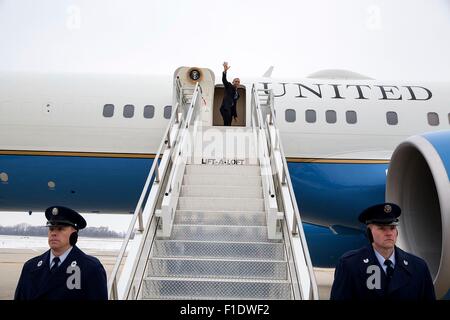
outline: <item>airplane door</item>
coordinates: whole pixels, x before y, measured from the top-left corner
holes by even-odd
[[[214,92],[214,88],[215,78],[213,71],[207,68],[189,67],[180,67],[174,72],[173,97],[173,101],[175,102],[177,98],[177,90],[175,89],[176,85],[176,79],[178,78],[184,88],[194,88],[196,83],[199,83],[202,89],[202,100],[203,106],[201,109],[201,116],[203,125],[207,126],[211,126],[212,121],[211,110]]]

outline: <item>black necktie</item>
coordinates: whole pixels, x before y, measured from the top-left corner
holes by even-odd
[[[385,260],[384,264],[387,266],[386,271],[387,278],[390,280],[392,277],[394,271],[394,267],[393,264],[391,260],[387,259],[388,260]]]
[[[53,260],[53,264],[50,270],[50,272],[53,272],[51,273],[55,272],[58,267],[60,260],[60,258],[58,257],[54,257]]]

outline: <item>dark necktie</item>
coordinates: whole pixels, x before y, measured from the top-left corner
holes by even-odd
[[[387,259],[387,261],[386,259],[384,263],[387,267],[386,270],[386,274],[389,281],[391,279],[394,271],[394,267],[393,264],[391,260]]]
[[[50,270],[50,272],[53,272],[51,273],[55,272],[58,267],[60,260],[60,258],[58,257],[54,257],[53,260],[53,264]]]

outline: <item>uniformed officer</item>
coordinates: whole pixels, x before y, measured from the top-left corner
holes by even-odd
[[[368,208],[359,215],[359,221],[367,225],[367,235],[372,245],[363,248],[345,253],[339,260],[335,270],[335,276],[331,292],[330,300],[435,300],[435,294],[432,279],[426,263],[423,259],[408,253],[395,246],[398,234],[397,225],[401,210],[398,205],[391,203],[382,203]]]
[[[44,299],[48,300],[63,299],[72,299],[85,300],[89,299],[102,300],[107,300],[107,281],[105,269],[97,258],[85,254],[75,245],[78,238],[78,230],[85,228],[87,224],[85,220],[77,211],[61,206],[51,206],[45,212],[48,229],[48,241],[50,249],[40,256],[30,259],[24,264],[15,294],[15,300],[29,300]]]

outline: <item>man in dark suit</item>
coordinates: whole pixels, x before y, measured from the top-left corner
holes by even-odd
[[[224,86],[224,96],[220,110],[222,116],[224,121],[224,126],[231,126],[232,121],[233,117],[236,122],[237,120],[237,116],[236,105],[239,98],[239,94],[237,90],[240,84],[240,78],[235,78],[232,83],[228,82],[226,75],[227,72],[230,67],[226,61],[223,64],[224,69],[222,77],[222,81]]]
[[[86,221],[77,211],[61,206],[51,206],[44,212],[47,219],[48,233],[48,241],[50,249],[40,256],[28,260],[24,265],[15,293],[15,300],[88,300],[107,300],[107,281],[105,269],[97,258],[85,254],[75,245],[78,238],[78,230],[86,228]]]
[[[341,257],[335,269],[335,277],[331,292],[330,300],[436,300],[432,279],[426,262],[420,258],[404,251],[395,246],[398,234],[397,225],[401,211],[400,207],[392,203],[383,203],[368,208],[360,214],[359,221],[367,225],[367,234],[372,245],[348,252]]]

